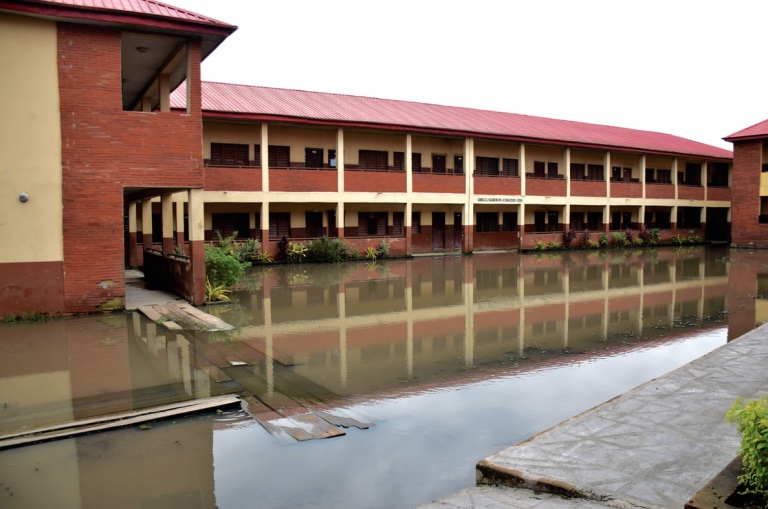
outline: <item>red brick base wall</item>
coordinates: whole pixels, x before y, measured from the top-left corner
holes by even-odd
[[[26,262],[22,263],[0,263],[0,314],[0,318],[11,314],[20,315],[29,312],[52,314],[61,314],[64,310],[64,278],[62,262]]]

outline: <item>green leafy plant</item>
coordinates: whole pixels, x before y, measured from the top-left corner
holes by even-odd
[[[351,249],[348,244],[337,238],[331,238],[325,236],[309,241],[307,244],[308,253],[307,254],[307,259],[323,263],[336,263],[344,261],[352,256]]]
[[[600,235],[599,240],[599,244],[601,247],[605,247],[608,246],[609,241],[607,235],[603,233],[603,234]]]
[[[632,245],[637,247],[642,246],[645,244],[645,241],[639,236],[632,239]]]
[[[390,255],[391,246],[389,242],[385,239],[382,239],[378,247],[378,255],[382,258],[388,258]]]
[[[249,238],[244,241],[244,242],[237,244],[235,249],[241,262],[251,262],[255,261],[259,258],[261,247],[260,243],[257,239]]]
[[[739,477],[739,481],[745,489],[743,493],[752,493],[768,497],[768,395],[764,395],[760,398],[749,400],[739,397],[725,415],[727,421],[738,425],[738,430],[741,435],[741,445],[739,451],[743,464],[744,474]]]
[[[536,241],[535,246],[534,244],[533,250],[538,251],[544,251],[548,249],[548,245],[542,241]]]
[[[183,246],[177,245],[174,250],[174,255],[179,256],[186,256],[186,254],[184,251]]]
[[[612,241],[615,246],[626,246],[629,244],[629,240],[624,232],[614,232],[612,235]]]
[[[552,240],[545,245],[547,245],[547,249],[554,250],[558,250],[562,248],[562,243],[558,242],[559,241]]]
[[[301,243],[295,243],[289,242],[286,253],[287,259],[289,262],[296,263],[296,262],[301,263],[305,257],[306,258],[308,249],[307,246]]]
[[[584,246],[588,246],[590,242],[591,236],[591,232],[588,230],[586,230],[582,232],[581,237],[582,245]]]
[[[687,238],[687,242],[691,244],[699,244],[703,243],[703,239],[701,236],[695,235],[691,235]]]
[[[568,229],[563,232],[563,241],[565,245],[566,246],[570,246],[572,242],[576,238],[577,234],[574,230],[570,229]]]
[[[264,264],[271,263],[273,260],[271,255],[267,252],[263,252],[259,251],[254,255],[253,260],[253,261],[257,263]]]
[[[365,250],[365,256],[367,259],[375,261],[378,255],[378,253],[377,249],[371,246],[367,246]]]
[[[601,246],[600,242],[598,241],[591,240],[587,240],[586,244],[587,246],[588,247],[592,249],[600,248]]]
[[[686,242],[686,237],[683,236],[679,234],[675,234],[672,239],[673,239],[674,242],[681,246]]]
[[[247,267],[250,266],[250,262],[241,262],[238,254],[234,252],[231,244],[223,244],[219,243],[219,245],[206,244],[205,249],[205,259],[206,275],[214,287],[222,285],[226,288],[234,286],[242,275]]]
[[[226,294],[231,293],[223,284],[214,286],[207,277],[206,284],[206,302],[226,301],[230,301],[230,297]]]

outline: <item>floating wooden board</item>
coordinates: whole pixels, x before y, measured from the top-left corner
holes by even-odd
[[[334,426],[339,426],[345,428],[355,427],[359,429],[367,429],[375,425],[372,423],[359,421],[356,419],[349,417],[335,415],[325,411],[310,409],[311,412]]]
[[[225,395],[211,398],[198,399],[130,412],[110,415],[88,419],[7,435],[0,437],[0,450],[34,443],[54,440],[140,424],[152,421],[163,420],[183,415],[207,411],[241,403],[239,398],[233,395]]]

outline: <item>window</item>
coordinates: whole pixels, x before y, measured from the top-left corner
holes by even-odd
[[[655,227],[662,229],[671,229],[671,211],[656,211],[655,216],[656,220],[655,221]]]
[[[558,177],[558,163],[556,162],[548,162],[547,165],[547,178],[553,179],[557,179]]]
[[[284,236],[289,237],[290,235],[290,212],[273,212],[269,214],[269,237],[272,239],[278,239]]]
[[[499,176],[499,160],[496,158],[477,156],[476,159],[475,175],[480,176]]]
[[[323,216],[322,212],[306,212],[305,218],[306,220],[306,224],[305,237],[314,238],[321,237],[323,234]]]
[[[268,163],[270,168],[290,168],[290,146],[280,146],[268,145]]]
[[[464,172],[464,167],[463,156],[459,155],[455,155],[454,158],[454,173],[459,174],[463,174]]]
[[[604,166],[599,164],[587,164],[588,175],[586,179],[596,181],[605,181],[604,170]]]
[[[248,166],[248,145],[243,144],[211,143],[211,155],[210,164],[214,166]]]
[[[667,169],[657,169],[657,182],[661,184],[671,184],[671,170]]]
[[[601,212],[587,212],[587,229],[592,230],[600,230],[602,227],[602,217],[603,217]]]
[[[517,212],[502,212],[502,231],[507,232],[513,232],[518,231],[518,216]]]
[[[584,230],[584,212],[571,212],[570,217],[570,229],[578,231]]]
[[[432,154],[432,173],[446,173],[446,160],[445,155]]]
[[[413,213],[412,211],[412,234],[421,234],[421,213],[419,212],[414,211]]]
[[[320,148],[309,148],[308,146],[305,150],[305,168],[314,169],[319,169],[323,168],[324,164],[324,149]]]
[[[419,153],[412,153],[412,171],[415,172],[421,172],[422,170],[421,154]]]
[[[329,167],[334,168],[338,167],[337,166],[337,158],[336,149],[329,149],[328,152],[328,161]]]
[[[393,218],[392,235],[404,235],[405,231],[404,226],[404,212],[393,212]]]
[[[765,173],[768,172],[768,163],[763,163],[761,167],[761,172]]]
[[[570,168],[570,178],[573,180],[584,180],[586,175],[586,165],[582,163],[571,163]]]
[[[401,172],[405,171],[405,152],[393,152],[393,169],[396,171],[401,171]]]
[[[483,232],[499,232],[498,223],[498,213],[494,212],[477,212],[477,219],[476,232],[480,233]]]
[[[651,211],[646,210],[645,214],[644,215],[644,224],[646,228],[651,228],[655,226],[653,222],[653,212]]]
[[[376,171],[386,171],[388,162],[388,152],[384,151],[364,150],[359,150],[359,168],[363,170]]]
[[[534,161],[534,172],[533,176],[536,178],[544,178],[545,176],[545,166],[546,168],[545,162],[539,161]]]
[[[651,168],[646,168],[645,171],[645,179],[646,183],[654,183],[654,170]]]
[[[387,235],[387,212],[358,212],[358,236],[375,235]]]
[[[504,158],[502,161],[502,175],[509,177],[519,177],[518,159],[512,159]]]
[[[237,239],[250,238],[250,232],[249,213],[213,213],[211,217],[212,223],[213,239],[218,239],[217,231],[225,238],[230,236],[237,232]]]

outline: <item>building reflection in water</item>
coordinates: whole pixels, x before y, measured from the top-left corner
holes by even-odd
[[[263,398],[304,387],[304,393],[322,393],[324,405],[341,406],[370,398],[388,398],[555,366],[646,348],[728,324],[731,339],[768,319],[768,253],[706,249],[686,250],[661,249],[635,252],[578,252],[547,255],[490,254],[334,265],[293,265],[253,269],[231,304],[208,308],[239,328],[231,333],[175,333],[155,325],[137,314],[91,317],[0,327],[0,431],[7,433],[114,412],[123,412],[171,402],[241,390],[238,373],[263,381]],[[157,424],[150,434],[134,429],[3,451],[0,455],[0,505],[7,507],[46,506],[54,496],[59,507],[135,507],[214,507],[213,432],[222,422],[203,418]]]

